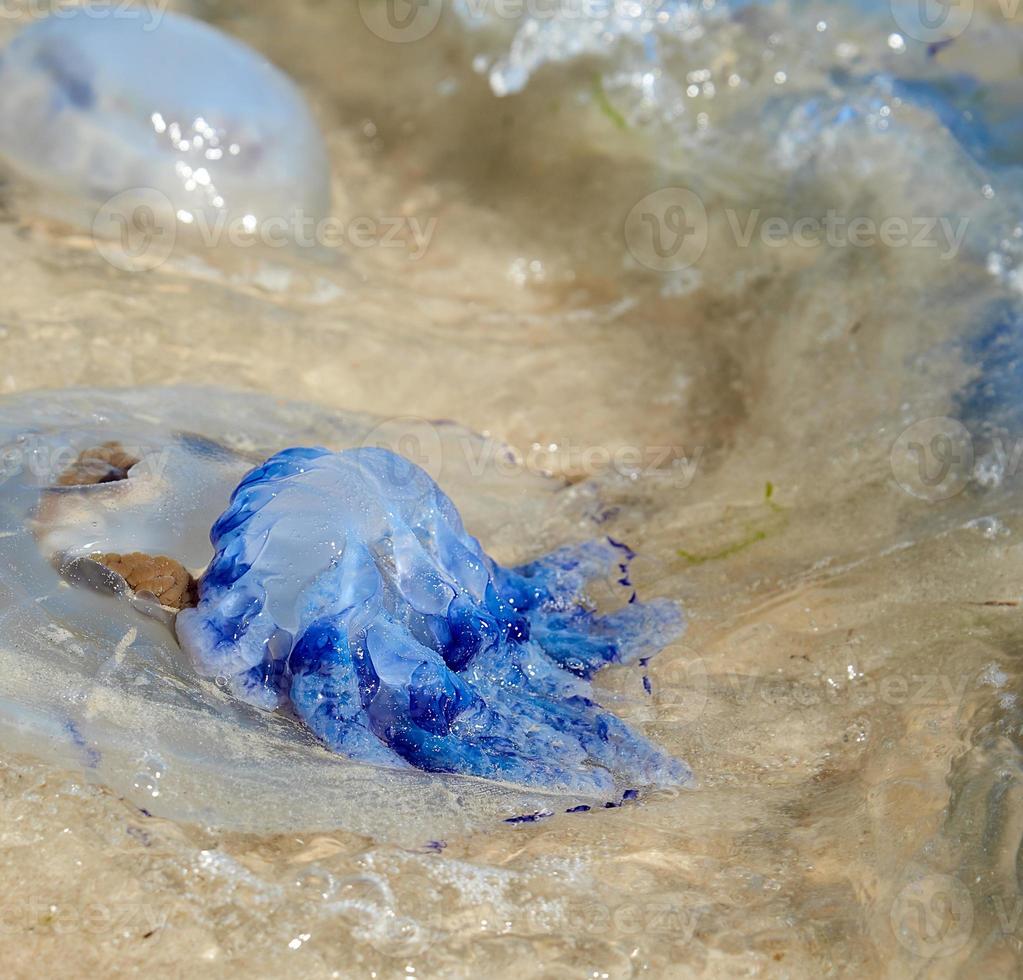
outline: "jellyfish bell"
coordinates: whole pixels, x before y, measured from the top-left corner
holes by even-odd
[[[180,14],[162,13],[155,20],[145,11],[92,5],[63,11],[22,29],[0,54],[0,158],[45,192],[89,205],[95,234],[122,243],[127,260],[166,255],[178,239],[210,248],[247,242],[277,247],[329,214],[330,202],[329,164],[324,139],[298,86],[260,54],[213,27]]]

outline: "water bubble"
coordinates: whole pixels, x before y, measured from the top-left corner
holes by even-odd
[[[999,518],[992,516],[984,516],[968,521],[964,527],[975,531],[982,535],[986,540],[995,540],[1000,537],[1006,537],[1010,535],[1010,531]]]
[[[133,777],[133,788],[144,795],[155,798],[159,797],[160,793],[159,787],[155,778],[150,774],[144,771],[140,771]]]
[[[158,755],[148,753],[142,757],[140,768],[133,778],[133,788],[138,792],[147,797],[156,798],[160,796],[161,781],[165,775],[166,767],[163,761]]]
[[[324,869],[314,865],[303,869],[296,875],[295,884],[304,894],[326,900],[330,900],[336,896],[338,884],[334,876]]]

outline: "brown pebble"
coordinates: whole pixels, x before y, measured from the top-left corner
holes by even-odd
[[[111,441],[82,451],[74,462],[58,477],[57,484],[63,486],[91,485],[118,481],[126,479],[128,470],[138,462],[138,458],[130,455],[118,441]]]
[[[137,552],[123,555],[111,553],[91,555],[92,559],[123,577],[133,592],[148,592],[153,594],[161,605],[175,609],[190,607],[197,605],[197,584],[191,574],[178,562],[166,556],[152,556]]]

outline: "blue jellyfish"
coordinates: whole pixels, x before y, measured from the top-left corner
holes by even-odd
[[[236,695],[265,709],[288,708],[331,750],[373,764],[466,774],[532,786],[591,794],[616,792],[624,784],[683,784],[691,778],[690,769],[631,730],[594,700],[591,678],[603,666],[648,657],[680,634],[683,624],[679,608],[669,601],[631,602],[619,611],[599,616],[582,598],[585,582],[627,563],[633,553],[612,539],[566,548],[517,569],[498,566],[465,530],[455,506],[425,471],[387,449],[363,448],[334,452],[319,448],[291,448],[278,453],[243,478],[210,533],[215,554],[200,581],[198,607],[181,611],[175,624],[179,640],[206,676],[214,676]]]

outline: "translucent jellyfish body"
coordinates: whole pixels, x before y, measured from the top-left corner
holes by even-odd
[[[99,203],[141,187],[164,201],[184,225],[204,221],[209,229],[221,222],[291,221],[298,214],[321,218],[329,206],[329,175],[324,141],[300,92],[286,76],[253,50],[207,25],[187,17],[111,7],[94,6],[64,11],[26,27],[0,55],[0,156],[40,185]]]
[[[41,754],[99,781],[156,814],[254,830],[340,827],[412,845],[472,831],[499,820],[605,802],[642,783],[683,781],[688,771],[594,703],[587,676],[608,659],[626,661],[664,642],[680,625],[675,607],[629,603],[632,585],[618,583],[629,553],[604,540],[510,572],[483,555],[457,515],[497,553],[528,557],[531,541],[568,539],[593,520],[593,493],[515,468],[500,449],[454,425],[381,420],[253,395],[202,389],[152,389],[51,391],[0,398],[0,736],[9,749]],[[199,609],[181,619],[181,633],[198,660],[185,654],[165,621],[141,614],[136,604],[76,581],[63,570],[91,554],[138,552],[174,557],[197,576],[208,568]],[[332,630],[302,627],[318,605],[336,635],[344,625],[357,648],[362,624],[380,685],[367,709],[360,696],[354,713],[369,722],[362,746],[341,737],[343,668],[321,644]],[[323,444],[335,450],[309,478],[348,477],[351,487],[332,485],[325,502],[300,504],[304,474],[295,474],[287,493],[231,531],[218,516],[288,480],[260,463],[282,445]],[[225,646],[209,645],[201,636],[234,601],[244,604],[262,588],[277,626],[262,617]],[[349,595],[377,583],[378,593],[347,613],[321,592],[339,572],[330,544],[342,531],[352,543]],[[113,440],[123,447],[106,482],[78,486],[61,478],[84,451]],[[265,554],[228,586],[226,558],[211,547],[211,525],[221,545],[251,546],[260,527],[269,532]],[[392,456],[379,476],[361,462],[362,446],[409,448],[444,488]],[[590,594],[627,612],[595,616],[579,590],[591,573]],[[250,670],[268,651],[287,656],[287,674]],[[136,779],[154,758],[161,761],[160,779]],[[391,712],[404,731],[372,730]],[[336,708],[337,724],[317,708],[319,693]],[[468,778],[488,757],[493,779]],[[452,715],[467,690],[476,706]],[[433,761],[426,755],[431,740],[447,743]],[[488,648],[490,624],[507,630]],[[501,600],[493,613],[487,580]],[[285,570],[289,546],[299,566]],[[455,769],[443,775],[415,766]],[[449,589],[448,615],[438,610]],[[403,527],[424,535],[412,542]],[[360,506],[359,487],[372,493]]]
[[[474,775],[572,791],[613,793],[617,781],[678,784],[689,779],[689,771],[595,704],[589,678],[603,666],[651,654],[681,633],[681,617],[674,603],[630,604],[618,613],[597,617],[580,601],[583,584],[614,569],[627,549],[609,540],[566,549],[513,571],[499,567],[465,531],[455,506],[423,470],[385,448],[359,448],[340,453],[296,447],[279,453],[244,477],[210,535],[217,553],[201,581],[199,608],[183,610],[177,620],[178,637],[207,674],[221,676],[237,695],[270,709],[289,699],[297,715],[333,750],[368,762]]]

